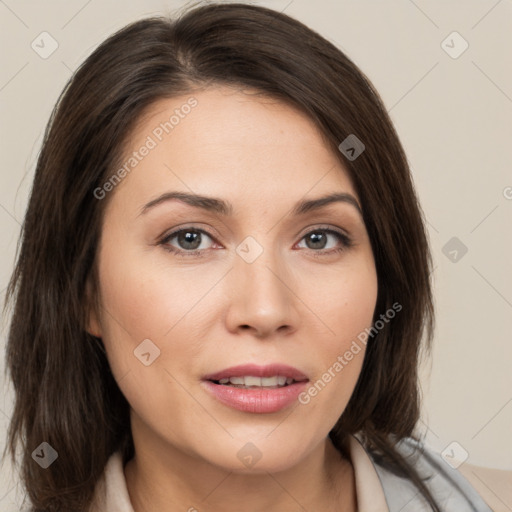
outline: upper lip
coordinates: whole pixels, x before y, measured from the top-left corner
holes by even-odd
[[[216,381],[225,378],[240,376],[270,377],[277,376],[283,376],[288,378],[292,378],[297,381],[309,380],[304,374],[294,367],[278,363],[262,366],[254,364],[247,364],[239,365],[227,368],[215,373],[209,374],[203,377],[204,380]]]

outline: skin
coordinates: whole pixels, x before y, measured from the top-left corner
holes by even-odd
[[[314,384],[347,350],[360,332],[371,326],[377,297],[377,277],[370,241],[362,218],[355,206],[339,202],[296,218],[288,214],[296,202],[338,191],[349,193],[361,204],[346,170],[308,117],[285,103],[232,88],[216,87],[156,102],[136,126],[127,144],[126,156],[141,147],[155,128],[192,96],[199,102],[109,194],[98,251],[100,312],[90,312],[89,332],[102,338],[114,376],[131,407],[131,423],[136,455],[124,468],[129,494],[135,511],[245,511],[357,510],[352,462],[339,454],[327,436],[349,401],[362,367],[364,348],[306,405],[297,403],[276,413],[258,414],[239,411],[222,404],[204,390],[201,379],[206,374],[243,363],[285,363],[302,371]],[[184,191],[221,198],[233,204],[233,217],[225,217],[176,201],[165,202],[140,214],[142,206],[167,191]],[[201,234],[202,256],[179,257],[164,248],[171,246],[183,252],[194,250],[192,242],[176,237],[160,245],[163,236],[186,226],[205,230],[211,235]],[[311,243],[310,233],[323,227],[346,231],[354,244],[347,249],[337,237],[324,231],[325,245]],[[264,250],[251,264],[238,255],[236,247],[250,235]],[[160,349],[160,356],[146,367],[133,352],[147,338]],[[249,441],[257,447],[262,458],[250,468],[243,466],[236,453]]]

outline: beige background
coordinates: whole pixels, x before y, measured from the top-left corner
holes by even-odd
[[[511,338],[512,302],[512,176],[511,167],[512,121],[512,2],[508,0],[425,1],[272,0],[252,2],[279,10],[299,19],[344,50],[372,80],[382,96],[401,137],[413,169],[414,178],[427,219],[435,263],[435,287],[438,322],[432,364],[424,367],[422,385],[424,392],[423,428],[430,446],[441,452],[455,440],[468,455],[467,463],[512,471],[512,342]],[[24,0],[0,0],[0,32],[2,55],[0,74],[1,163],[0,180],[0,291],[4,291],[13,266],[15,250],[43,132],[54,102],[73,71],[106,36],[131,21],[155,13],[171,13],[186,2],[157,0],[59,0],[32,2]],[[9,464],[3,465],[0,475],[0,509],[18,510],[14,503],[19,499]],[[12,388],[4,378],[0,402],[0,449],[5,445],[4,434],[12,406]],[[56,51],[44,60],[30,46],[45,30],[59,43]],[[454,236],[469,249],[459,260],[451,262],[448,242]],[[3,323],[0,340],[2,373],[6,328]],[[454,59],[466,40],[470,47]],[[511,502],[503,510],[512,510]],[[455,30],[461,37],[450,35]]]

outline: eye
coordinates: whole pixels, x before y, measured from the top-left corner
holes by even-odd
[[[316,228],[316,229],[307,233],[301,240],[305,240],[306,247],[317,253],[319,253],[318,256],[340,252],[352,246],[352,240],[346,234],[327,228]],[[338,247],[328,248],[325,251],[329,237],[333,238],[338,241]]]
[[[159,243],[166,250],[180,257],[186,257],[191,256],[202,257],[208,248],[203,245],[204,240],[203,237],[213,240],[213,236],[203,230],[198,228],[188,227],[173,232],[163,238]],[[350,237],[344,233],[328,228],[319,227],[307,233],[300,239],[306,241],[306,248],[312,251],[317,256],[329,255],[340,252],[352,246],[353,243]],[[327,243],[329,238],[334,238],[338,243],[338,247],[326,248]],[[175,239],[177,246],[171,242]]]
[[[206,231],[196,228],[183,228],[172,233],[167,236],[160,242],[164,247],[167,250],[174,253],[179,256],[188,256],[201,255],[206,248],[201,246],[203,241],[203,234],[208,238],[212,238]],[[177,248],[169,242],[175,238],[178,245]]]

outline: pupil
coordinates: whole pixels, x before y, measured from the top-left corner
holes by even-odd
[[[179,239],[180,237],[180,242],[184,242],[185,243],[185,248],[192,249],[196,249],[200,244],[200,236],[199,238],[200,233],[191,231],[187,231],[180,234]],[[194,246],[191,247],[186,245],[190,243]]]
[[[325,234],[321,233],[311,233],[308,240],[313,242],[313,247],[309,247],[312,248],[316,248],[316,249],[320,248],[320,249],[324,247],[325,243]],[[315,245],[315,244],[319,244],[320,245]],[[322,245],[322,241],[324,242]]]

